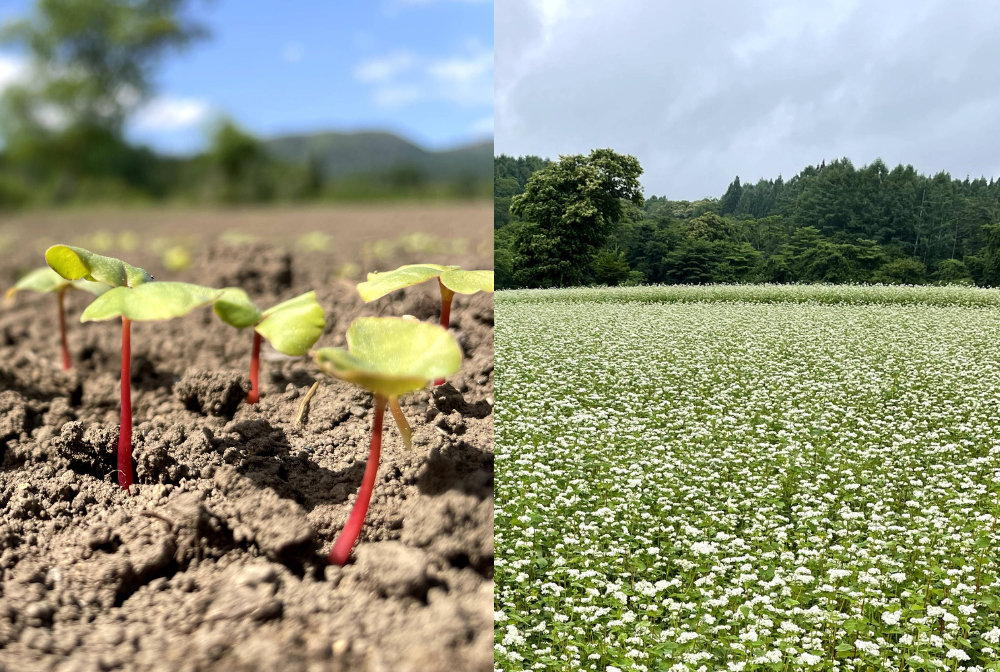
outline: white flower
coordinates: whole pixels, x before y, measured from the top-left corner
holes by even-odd
[[[822,656],[811,654],[806,652],[802,652],[798,658],[798,662],[803,665],[808,666],[816,665],[823,660]]]
[[[691,546],[691,550],[696,554],[701,555],[712,555],[718,553],[719,549],[716,545],[710,542],[696,542]]]
[[[874,656],[878,656],[880,652],[880,648],[878,644],[858,639],[855,643],[855,647],[860,651]]]
[[[882,613],[881,618],[884,623],[890,626],[896,625],[900,622],[901,612],[896,611],[892,612],[887,611]]]

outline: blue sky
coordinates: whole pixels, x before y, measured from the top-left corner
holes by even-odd
[[[211,121],[226,113],[250,131],[262,136],[323,130],[389,129],[430,148],[446,147],[493,136],[493,2],[489,0],[375,0],[371,2],[342,0],[192,0],[188,11],[210,29],[211,37],[166,60],[157,75],[158,97],[137,113],[130,128],[131,137],[170,152],[188,152],[203,145]],[[0,54],[0,88],[24,71],[16,53]],[[0,22],[25,13],[33,3],[29,0],[0,0]]]

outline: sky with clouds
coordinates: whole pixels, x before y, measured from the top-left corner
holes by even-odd
[[[187,153],[204,145],[207,127],[222,113],[261,136],[322,130],[389,129],[432,149],[493,137],[493,4],[491,0],[375,0],[366,3],[343,0],[193,0],[187,11],[209,28],[211,36],[179,54],[169,56],[157,74],[158,95],[136,114],[129,128],[130,137],[170,152]],[[23,58],[9,51],[0,53],[0,88],[24,73]],[[30,0],[0,0],[0,23],[26,13],[33,4]]]
[[[697,3],[668,0],[504,0],[496,7],[496,153],[552,157],[606,146],[638,156],[645,169],[645,192],[684,200],[721,195],[736,174],[744,181],[793,175],[806,166],[846,155],[858,166],[880,157],[890,165],[911,164],[926,174],[946,170],[958,177],[1000,177],[1000,6],[993,0],[881,0],[875,3],[858,0],[703,0]]]

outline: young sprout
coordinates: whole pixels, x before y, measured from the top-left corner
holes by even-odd
[[[259,360],[261,337],[267,338],[274,348],[288,355],[297,356],[305,355],[320,336],[325,326],[324,312],[316,300],[315,292],[311,291],[276,305],[262,312],[241,288],[226,288],[221,296],[214,302],[213,309],[222,321],[238,329],[254,326],[254,335],[250,366],[251,390],[247,397],[247,403],[256,404],[259,398]]]
[[[59,311],[62,351],[62,362],[63,370],[70,370],[71,362],[67,339],[64,302],[65,296],[69,289],[76,289],[86,291],[98,296],[110,289],[106,284],[84,280],[69,281],[64,278],[50,268],[42,267],[32,271],[23,277],[5,294],[8,299],[19,291],[26,290],[41,293],[53,293],[57,295]]]
[[[359,284],[357,288],[362,299],[367,303],[394,291],[437,278],[441,292],[441,303],[440,323],[443,328],[449,329],[451,306],[454,294],[474,294],[480,291],[493,293],[494,289],[494,271],[462,271],[458,266],[445,266],[434,264],[414,264],[402,266],[392,271],[381,273],[369,273],[367,281]],[[434,381],[435,386],[445,383],[444,377]]]
[[[324,371],[338,378],[362,386],[374,394],[375,408],[368,459],[356,501],[346,524],[334,544],[329,556],[330,562],[339,565],[345,564],[363,526],[372,494],[379,465],[383,419],[386,406],[391,406],[394,417],[409,448],[409,426],[399,407],[398,396],[422,388],[428,381],[457,372],[461,365],[461,352],[453,336],[444,328],[410,319],[391,317],[382,318],[368,317],[355,319],[347,331],[348,349],[324,348],[314,352],[317,365]]]
[[[132,321],[162,321],[185,315],[195,308],[211,304],[223,291],[181,282],[155,282],[147,272],[114,258],[98,255],[80,248],[58,245],[46,250],[46,260],[51,268],[68,281],[82,279],[104,283],[113,287],[92,302],[81,315],[80,322],[111,320],[120,317],[122,325],[121,420],[117,460],[119,485],[127,491],[133,482],[131,434],[132,426],[130,382],[130,329]]]

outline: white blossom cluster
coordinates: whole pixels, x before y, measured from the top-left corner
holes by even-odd
[[[563,299],[549,291],[543,301],[500,293],[496,302],[496,519],[495,666],[497,670],[744,671],[991,670],[1000,668],[1000,313],[990,308],[885,301],[836,304],[726,301],[669,303]]]

